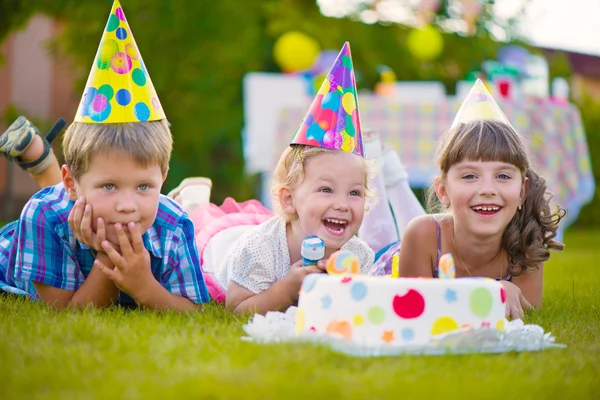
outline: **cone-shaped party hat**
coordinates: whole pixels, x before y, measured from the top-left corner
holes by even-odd
[[[74,121],[88,123],[121,123],[160,120],[166,118],[159,100],[119,1],[115,0],[87,81],[85,90]]]
[[[455,118],[450,130],[454,129],[458,124],[483,119],[499,121],[511,126],[509,121],[501,109],[480,79],[479,78],[469,92],[462,104]]]
[[[300,144],[338,150],[359,155],[364,157],[363,145],[356,86],[355,77],[349,43],[347,41],[341,50],[311,105],[307,114],[290,144]]]

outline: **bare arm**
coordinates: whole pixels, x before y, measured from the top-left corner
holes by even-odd
[[[148,286],[146,291],[134,298],[140,306],[154,310],[173,310],[182,313],[197,311],[202,311],[203,307],[194,303],[186,297],[181,296],[170,293],[167,289],[162,286],[158,281],[154,280],[154,284]]]
[[[538,270],[513,277],[511,281],[520,289],[527,302],[536,308],[540,308],[542,304],[543,290],[543,264],[541,264]]]
[[[100,269],[94,266],[86,279],[80,288],[76,291],[65,290],[34,281],[34,285],[41,299],[46,303],[57,309],[62,309],[68,307],[72,309],[79,309],[84,308],[89,305],[97,307],[105,307],[115,304],[119,291],[112,281],[103,274]],[[106,255],[99,253],[97,257],[106,263],[105,264],[112,265]]]
[[[311,273],[320,273],[324,271],[322,267],[314,266],[302,267],[300,261],[291,267],[288,273],[280,280],[275,282],[267,289],[257,294],[231,281],[228,284],[226,304],[228,308],[236,313],[255,312],[255,313],[264,314],[269,311],[273,311],[286,310],[288,307],[297,303],[302,282],[305,276]]]
[[[432,254],[436,254],[437,244],[435,240],[435,224],[430,215],[424,215],[415,218],[409,222],[402,238],[399,259],[399,268],[401,277],[432,277]]]

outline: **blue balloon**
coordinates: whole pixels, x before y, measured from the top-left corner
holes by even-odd
[[[340,97],[339,93],[335,92],[328,92],[323,98],[321,102],[321,107],[324,109],[329,109],[334,111],[338,111],[340,106]]]
[[[308,128],[308,129],[306,133],[306,138],[310,140],[315,140],[319,142],[322,142],[323,138],[324,138],[325,132],[322,128],[320,128],[318,124],[314,123]]]

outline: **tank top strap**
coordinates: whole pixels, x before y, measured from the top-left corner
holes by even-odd
[[[441,257],[441,226],[439,221],[435,215],[431,215],[436,225],[437,237],[437,256],[436,263],[432,271],[432,275],[434,278],[438,278],[439,274],[438,268],[440,259]]]

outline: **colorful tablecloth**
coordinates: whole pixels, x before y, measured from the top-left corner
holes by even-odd
[[[571,104],[560,105],[548,100],[527,99],[519,102],[499,102],[500,106],[517,131],[525,136],[532,163],[546,179],[550,191],[554,193],[554,201],[568,209],[569,213],[567,224],[576,218],[581,207],[592,199],[595,188],[586,138],[578,108]],[[429,104],[401,104],[379,96],[363,94],[359,96],[362,127],[374,129],[380,133],[382,140],[392,145],[398,152],[409,173],[412,187],[427,187],[437,172],[434,163],[434,155],[439,137],[450,127],[461,102],[450,97],[444,100]],[[305,108],[284,109],[281,113],[273,156],[273,165],[288,144],[308,108],[308,103]]]

